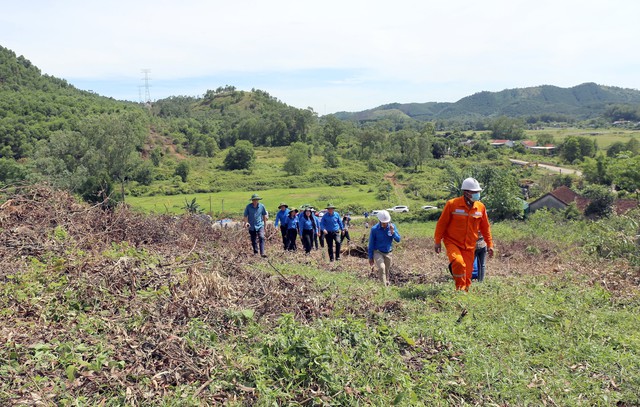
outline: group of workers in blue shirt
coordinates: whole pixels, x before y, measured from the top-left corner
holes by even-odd
[[[299,236],[306,253],[310,253],[314,246],[318,250],[318,243],[323,247],[326,240],[330,262],[340,259],[341,243],[346,231],[346,228],[340,217],[339,213],[335,211],[336,207],[330,203],[326,208],[327,212],[322,216],[309,205],[305,205],[299,210],[295,208],[290,210],[286,203],[281,203],[274,223],[275,227],[280,227],[284,250],[295,251],[296,247],[297,237]]]
[[[301,209],[290,209],[286,203],[280,203],[274,226],[280,227],[284,250],[295,251],[297,238],[299,235],[305,251],[309,254],[314,245],[318,250],[318,240],[323,247],[326,240],[330,262],[340,259],[342,237],[348,237],[349,216],[342,219],[333,204],[327,205],[324,216],[317,212],[309,205],[303,205]],[[474,241],[473,250],[468,249],[468,259],[457,268],[464,267],[466,284],[463,289],[468,290],[473,273],[473,263],[474,257],[479,260],[478,281],[482,282],[485,272],[484,253],[493,254],[492,241],[486,214],[478,210],[473,214],[479,218],[482,214],[484,223],[468,228],[465,222],[452,231],[448,230],[446,223],[450,221],[447,210],[454,203],[464,199],[468,208],[475,207],[477,199],[471,192],[481,190],[476,179],[468,178],[462,184],[464,196],[448,201],[438,223],[434,240],[438,242],[442,240],[442,236],[459,235],[467,242]],[[379,222],[371,227],[368,245],[368,257],[370,266],[377,269],[378,277],[384,286],[389,285],[389,272],[392,262],[393,241],[400,242],[401,237],[395,224],[391,223],[391,216],[387,210],[375,211]],[[267,257],[264,250],[265,230],[268,214],[264,206],[259,202],[262,198],[254,193],[244,212],[244,221],[249,230],[254,254]],[[457,276],[452,270],[457,289],[461,289]],[[447,252],[450,257],[455,255],[455,250],[448,247]],[[437,254],[441,249],[441,242],[434,245]],[[362,214],[368,219],[369,212]],[[484,212],[484,205],[479,208]],[[465,188],[466,183],[472,186]],[[465,210],[455,210],[460,213]],[[467,195],[472,196],[468,200]]]
[[[290,209],[285,202],[279,204],[279,209],[275,217],[274,227],[280,228],[284,250],[293,251],[297,250],[296,243],[299,235],[306,254],[310,253],[314,246],[318,250],[318,243],[323,247],[326,240],[330,262],[340,261],[341,246],[342,240],[347,232],[350,218],[346,215],[344,223],[333,204],[327,205],[324,215],[314,210],[311,205],[303,205],[301,209]],[[391,255],[393,241],[400,242],[400,236],[395,225],[390,222],[390,214],[386,211],[379,211],[378,216],[379,223],[371,228],[368,249],[369,266],[377,268],[379,278],[384,285],[389,285],[389,271],[392,259]],[[248,227],[254,254],[266,257],[264,250],[265,235],[264,230],[268,217],[268,213],[263,205],[259,202],[262,198],[255,193],[251,198],[251,203],[246,206],[244,213],[244,223]]]

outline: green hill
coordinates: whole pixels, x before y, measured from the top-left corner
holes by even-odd
[[[91,92],[79,90],[63,80],[41,73],[39,69],[23,56],[18,56],[12,51],[0,46],[0,157],[21,158],[30,155],[37,141],[43,139],[47,139],[52,132],[62,130],[76,130],[79,120],[83,117],[103,113],[121,112],[133,108],[134,104],[103,97]]]
[[[463,98],[454,103],[439,103],[435,102],[402,104],[396,103],[384,105],[360,112],[336,112],[336,117],[345,120],[365,121],[394,116],[399,111],[416,120],[427,120],[461,118],[483,118],[503,115],[513,117],[550,114],[571,116],[577,119],[591,118],[603,115],[608,106],[615,104],[640,104],[640,91],[631,89],[599,85],[592,83],[585,83],[574,87],[564,88],[548,85],[517,89],[508,89],[498,92],[483,91]]]
[[[203,97],[171,97],[156,101],[153,108],[156,117],[161,120],[162,132],[184,146],[191,154],[209,156],[214,152],[201,148],[213,142],[221,149],[231,146],[239,139],[248,140],[257,146],[285,146],[298,141],[305,141],[311,125],[317,117],[311,110],[304,110],[289,106],[263,91],[254,89],[247,91],[238,90],[231,85],[207,91]]]

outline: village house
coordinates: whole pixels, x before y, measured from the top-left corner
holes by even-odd
[[[496,147],[502,147],[504,146],[509,147],[514,147],[514,142],[511,140],[491,140],[490,145]]]
[[[553,153],[556,148],[555,145],[551,144],[547,144],[543,146],[539,146],[536,141],[530,140],[524,140],[520,143],[528,150],[538,152],[543,152],[541,153],[548,154]]]
[[[582,214],[589,203],[589,199],[583,197],[571,189],[565,186],[561,186],[537,199],[529,204],[529,211],[532,213],[541,208],[564,210],[573,202],[575,202],[578,209]]]
[[[524,146],[527,150],[536,152],[540,152],[544,154],[551,154],[556,150],[556,146],[552,144],[547,144],[543,146],[538,146],[536,141],[530,140],[524,140],[517,142]],[[496,147],[502,147],[504,146],[512,148],[516,145],[516,142],[509,140],[503,140],[498,139],[490,141],[490,145]]]
[[[582,214],[591,201],[587,198],[582,196],[566,186],[561,186],[537,199],[529,204],[529,212],[532,213],[539,209],[545,208],[550,209],[564,210],[574,201],[578,209]],[[617,215],[621,215],[639,206],[639,202],[634,199],[616,199],[613,204],[613,210]]]

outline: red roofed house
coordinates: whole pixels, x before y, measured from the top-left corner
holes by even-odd
[[[527,149],[533,151],[540,151],[546,154],[548,153],[552,153],[556,148],[553,144],[547,144],[544,146],[538,146],[536,141],[528,140],[524,140],[520,143]]]
[[[562,186],[546,194],[529,204],[529,211],[532,213],[541,208],[564,210],[570,203],[575,202],[578,209],[582,214],[591,201],[589,199],[580,195],[566,186]],[[621,215],[640,206],[639,200],[631,199],[616,199],[613,204],[613,210],[617,215]]]
[[[563,210],[573,202],[575,202],[579,211],[582,213],[589,203],[589,199],[582,196],[565,186],[562,186],[542,196],[529,204],[530,212],[532,213],[542,208]]]

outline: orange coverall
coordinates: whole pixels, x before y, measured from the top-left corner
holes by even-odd
[[[484,204],[478,201],[474,202],[471,208],[468,207],[463,196],[448,200],[437,223],[434,235],[435,244],[440,244],[443,240],[451,266],[452,272],[457,290],[463,290],[468,291],[471,281],[476,243],[479,229],[482,233],[488,248],[493,248],[493,243],[489,223]]]

